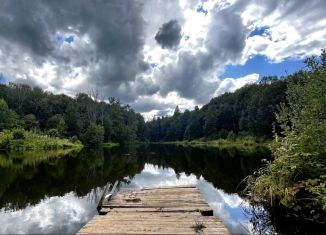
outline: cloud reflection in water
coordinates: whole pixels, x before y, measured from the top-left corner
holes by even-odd
[[[0,210],[0,233],[66,233],[75,233],[96,214],[96,203],[98,199],[98,189],[93,189],[86,197],[78,197],[72,192],[60,197],[53,197],[45,199],[35,206],[29,206],[22,210],[7,212]],[[132,179],[129,184],[123,184],[121,188],[136,189],[144,187],[172,186],[183,185],[197,185],[204,198],[213,209],[215,215],[227,225],[231,233],[238,234],[248,233],[251,227],[249,221],[244,214],[241,206],[246,205],[240,197],[236,194],[227,194],[222,190],[214,188],[213,185],[204,180],[203,177],[197,178],[194,174],[187,175],[184,173],[176,174],[172,168],[164,168],[155,166],[151,164],[145,164],[143,171]]]
[[[0,210],[0,234],[15,234],[19,233],[26,234],[49,234],[53,233],[58,234],[71,234],[76,232],[96,214],[96,205],[89,199],[92,194],[94,194],[94,189],[85,197],[79,198],[72,192],[60,197],[53,197],[45,199],[35,206],[28,206],[22,210],[7,212]]]

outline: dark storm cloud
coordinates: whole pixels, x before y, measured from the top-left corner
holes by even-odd
[[[240,57],[244,48],[245,44],[247,29],[243,24],[240,15],[236,12],[228,8],[223,10],[215,12],[213,16],[213,20],[208,30],[205,42],[206,51],[204,52],[200,51],[195,53],[187,50],[179,52],[177,62],[173,64],[172,63],[162,68],[161,73],[162,87],[160,91],[163,96],[172,90],[176,91],[183,97],[190,99],[195,99],[197,102],[202,103],[207,102],[211,97],[219,85],[217,78],[213,75],[210,80],[205,80],[214,73],[217,73],[218,66],[235,61]]]
[[[117,0],[113,1],[103,1],[97,0],[93,1],[81,0],[71,0],[67,1],[63,0],[35,0],[31,1],[17,0],[5,0],[0,2],[0,36],[23,45],[37,53],[48,53],[52,48],[56,31],[69,31],[69,27],[71,27],[80,34],[88,33],[95,43],[97,47],[102,54],[108,55],[112,54],[125,55],[137,53],[143,44],[142,32],[143,30],[143,20],[140,14],[142,5],[134,1],[122,2]]]
[[[44,55],[49,53],[53,48],[50,42],[51,40],[51,34],[50,30],[47,26],[47,24],[44,20],[44,8],[38,2],[32,1],[0,1],[0,38],[3,40],[7,40],[22,46],[26,49],[30,50],[33,53],[40,55]]]
[[[216,82],[207,82],[205,79],[210,71],[203,68],[206,66],[203,66],[202,61],[206,59],[207,54],[203,53],[198,53],[194,54],[190,51],[180,51],[178,58],[177,63],[173,63],[167,65],[161,69],[161,75],[160,79],[162,83],[160,94],[165,95],[171,91],[176,91],[183,97],[190,99],[194,99],[199,102],[204,102],[207,98],[207,94],[213,93],[215,90],[217,85]]]
[[[11,51],[19,49],[34,61],[40,62],[49,61],[59,67],[59,74],[63,75],[64,71],[68,71],[77,66],[87,69],[88,84],[80,87],[82,89],[91,85],[111,88],[107,92],[120,86],[127,82],[135,80],[137,74],[146,70],[148,66],[144,61],[142,52],[144,41],[144,21],[141,15],[143,4],[138,1],[122,1],[118,0],[106,1],[97,0],[93,1],[83,0],[36,0],[30,1],[18,0],[0,1],[0,44],[1,50],[5,51],[4,44],[9,52],[8,56],[13,55]],[[63,52],[58,50],[58,45],[55,38],[58,32],[65,34],[74,35],[74,43],[79,38],[87,37],[88,41],[83,47],[79,47],[77,50],[71,49]],[[56,87],[65,87],[64,82],[60,82],[58,77]],[[28,78],[26,82],[32,84],[32,78]]]
[[[160,44],[162,48],[173,48],[179,45],[182,36],[181,33],[181,27],[177,20],[171,20],[168,22],[163,24],[158,31],[155,36],[155,40]]]
[[[210,26],[207,34],[206,45],[210,55],[206,58],[214,57],[212,63],[216,62],[219,63],[224,62],[224,63],[236,61],[240,57],[245,46],[245,42],[247,35],[249,31],[244,25],[241,17],[240,16],[240,12],[234,11],[236,10],[231,7],[215,13],[214,15],[214,19]]]

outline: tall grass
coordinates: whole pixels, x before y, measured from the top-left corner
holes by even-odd
[[[51,137],[47,135],[43,135],[30,131],[17,129],[15,130],[5,130],[2,132],[0,132],[0,149],[3,150],[26,151],[31,150],[54,150],[65,149],[78,148],[82,148],[82,144],[79,142],[73,142],[67,139],[62,139],[55,137]]]

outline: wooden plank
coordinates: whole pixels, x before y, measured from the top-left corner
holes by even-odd
[[[81,230],[78,234],[104,233],[109,234],[196,234],[199,232],[202,234],[228,234],[228,232],[224,225],[218,221],[214,216],[201,216],[198,212],[190,213],[117,213],[109,214],[105,216],[95,216],[93,220]],[[195,231],[199,224],[203,227],[199,231]]]
[[[181,195],[177,193],[173,194],[174,193],[162,193],[158,192],[157,194],[130,194],[118,195],[113,197],[112,200],[116,200],[136,197],[143,198],[149,198],[147,199],[154,198],[185,198],[189,199],[194,198],[202,199],[202,197],[197,193],[199,192],[187,193]]]
[[[183,207],[201,208],[205,208],[204,207],[208,209],[210,207],[205,207],[205,205],[203,204],[193,204],[191,203],[180,205],[177,203],[165,203],[167,204],[161,203],[157,203],[149,205],[144,203],[145,204],[138,204],[128,205],[130,204],[124,205],[109,205],[108,208],[144,208],[170,208],[182,206]]]
[[[201,196],[197,193],[199,192],[194,190],[183,192],[185,194],[179,195],[180,191],[171,191],[161,190],[163,191],[158,191],[154,193],[155,192],[148,191],[145,193],[146,192],[141,192],[123,193],[119,194],[114,196],[113,198],[122,198],[134,196],[143,197],[158,197],[167,196],[174,197],[178,196],[183,197],[187,197],[187,195],[191,195],[200,197]]]
[[[156,188],[148,189],[150,188],[138,190],[131,192],[133,193],[154,194],[158,192],[169,192],[167,193],[174,192],[180,192],[180,189],[183,192],[196,192],[198,191],[197,188],[193,187],[177,187],[179,188],[173,187],[175,188]],[[124,192],[120,194],[128,193],[132,193],[130,192]]]
[[[127,192],[120,193],[112,198],[109,202],[105,202],[104,206],[102,210],[107,215],[100,215],[96,216],[77,233],[80,234],[92,234],[96,233],[115,234],[165,234],[228,234],[228,230],[217,218],[213,216],[213,211],[202,198],[197,188],[190,186],[183,186],[181,187],[165,187],[150,189],[143,189],[139,191]]]
[[[154,187],[145,187],[140,190],[144,191],[149,190],[153,191],[151,190],[167,189],[181,189],[185,188],[183,189],[191,188],[196,189],[196,186],[194,185],[181,185],[179,186],[164,186],[158,187],[152,188]]]
[[[168,198],[170,197],[163,198],[150,198],[138,197],[134,197],[136,198],[114,199],[110,200],[108,204],[107,202],[107,205],[114,204],[119,204],[123,203],[128,204],[133,204],[149,202],[153,203],[162,202],[167,202],[167,203],[176,201],[180,203],[185,203],[190,202],[207,204],[203,199],[195,198]]]

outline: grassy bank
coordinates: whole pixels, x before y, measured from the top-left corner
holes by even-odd
[[[219,147],[217,148],[224,147],[253,147],[257,146],[268,147],[268,146],[271,142],[271,140],[260,140],[252,137],[249,137],[245,138],[239,138],[234,140],[224,139],[210,140],[200,139],[188,141],[184,140],[185,141],[164,142],[159,142],[159,144],[170,144],[183,146],[190,147]]]
[[[121,145],[119,143],[107,142],[108,143],[103,143],[101,146],[105,148],[109,148],[118,147]]]
[[[18,130],[5,130],[2,132],[0,132],[0,149],[3,150],[26,151],[35,150],[48,150],[71,149],[80,149],[84,146],[78,141],[72,141],[67,139],[63,139],[55,137],[51,137],[46,135],[42,135],[34,132],[17,129]]]

